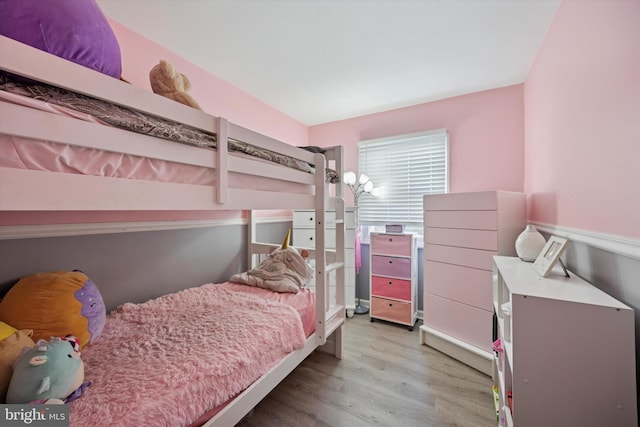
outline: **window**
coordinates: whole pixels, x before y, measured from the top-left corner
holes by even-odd
[[[363,229],[363,240],[367,240],[370,231],[384,231],[384,224],[404,224],[405,231],[417,234],[421,236],[423,232],[423,194],[448,193],[448,135],[445,129],[374,140],[359,142],[359,172],[369,177],[379,192],[378,196],[367,196],[359,198],[359,221]]]

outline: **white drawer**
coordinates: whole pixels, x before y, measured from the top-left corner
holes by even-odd
[[[315,248],[315,229],[294,228],[293,233],[293,239],[292,237],[293,246],[297,248],[301,247],[306,248]],[[332,230],[325,230],[326,247],[329,249],[335,249],[335,232]]]
[[[444,298],[425,292],[423,301],[424,325],[430,327],[488,352],[492,352],[492,338],[493,312],[484,310]]]
[[[293,228],[315,228],[315,210],[303,210],[301,211],[293,211]],[[356,213],[352,210],[345,210],[345,229],[355,229],[356,225]],[[336,215],[335,211],[327,211],[325,219],[326,221],[326,228],[335,228],[336,219]]]
[[[311,210],[305,211],[293,211],[293,228],[315,228],[315,211]],[[327,211],[325,216],[326,226],[325,228],[335,228],[335,211]]]
[[[493,256],[497,255],[496,251],[462,248],[440,245],[424,244],[424,256],[425,260],[435,261],[492,271],[493,269]]]
[[[427,227],[438,228],[470,229],[477,230],[497,230],[498,220],[498,216],[496,211],[424,211],[424,222]]]
[[[292,242],[295,247],[311,248],[311,249],[315,248],[315,229],[301,228],[294,228]],[[325,242],[327,249],[335,249],[336,243],[335,229],[327,229],[325,232]],[[345,230],[345,247],[350,246],[353,250],[355,239],[355,230]]]
[[[493,296],[492,271],[478,269],[431,261],[424,261],[424,291],[433,294],[489,311],[493,310]]]
[[[498,206],[496,191],[486,191],[487,192],[452,193],[433,195],[425,195],[423,201],[425,210],[496,210]]]
[[[430,244],[434,244],[496,251],[498,250],[498,235],[497,231],[491,230],[479,230],[459,229],[437,228],[425,227],[424,242]]]

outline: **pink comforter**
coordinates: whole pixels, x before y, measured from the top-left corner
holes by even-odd
[[[239,393],[262,375],[281,358],[304,345],[305,336],[299,312],[288,304],[263,298],[234,287],[243,285],[224,284],[220,285],[209,284],[165,296],[140,304],[124,304],[109,314],[107,322],[97,342],[84,349],[82,357],[85,363],[85,379],[94,382],[79,399],[70,404],[71,426],[171,426],[188,425],[205,412],[220,405]]]

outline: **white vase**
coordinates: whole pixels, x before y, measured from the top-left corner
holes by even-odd
[[[520,234],[516,240],[515,245],[516,252],[519,258],[527,262],[534,262],[539,254],[545,246],[546,242],[543,236],[536,229],[533,225],[527,225],[524,231]]]

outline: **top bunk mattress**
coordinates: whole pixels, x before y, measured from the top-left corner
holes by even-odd
[[[0,73],[0,101],[77,119],[109,126],[124,130],[165,140],[213,150],[217,147],[217,136],[213,133],[111,103],[45,84],[28,81]],[[213,185],[209,180],[192,179],[193,173],[184,173],[178,165],[176,171],[169,171],[167,166],[159,167],[157,160],[151,167],[148,162],[120,153],[105,151],[110,154],[98,154],[98,150],[83,153],[76,145],[68,145],[57,147],[45,141],[29,144],[22,142],[23,147],[11,149],[14,155],[7,157],[8,152],[5,146],[3,158],[19,158],[23,160],[22,164],[14,162],[3,162],[0,166],[101,176],[113,176],[138,179],[150,179],[167,182],[180,182]],[[282,166],[307,173],[314,173],[315,167],[307,162],[235,139],[228,138],[228,151],[233,155],[239,155]],[[81,160],[86,153],[91,157],[94,165],[105,164],[102,168],[65,168],[56,160],[60,155],[62,159],[73,157],[77,151]],[[339,182],[339,176],[334,170],[326,168],[326,182],[335,183]],[[120,165],[118,174],[108,174],[115,164]],[[152,172],[137,176],[133,171],[146,171]],[[14,145],[21,141],[17,136],[12,139]],[[187,182],[173,177],[187,177]],[[44,146],[42,155],[36,151]],[[126,163],[136,164],[127,169]]]
[[[133,132],[184,144],[213,149],[217,148],[217,138],[215,134],[173,121],[70,91],[45,84],[12,77],[10,74],[0,74],[0,97],[2,101],[23,105],[28,107],[107,125]],[[235,139],[229,138],[228,143],[229,151],[239,153],[308,173],[314,173],[314,166],[304,161]],[[334,183],[339,182],[339,176],[334,170],[326,169],[327,182]]]

